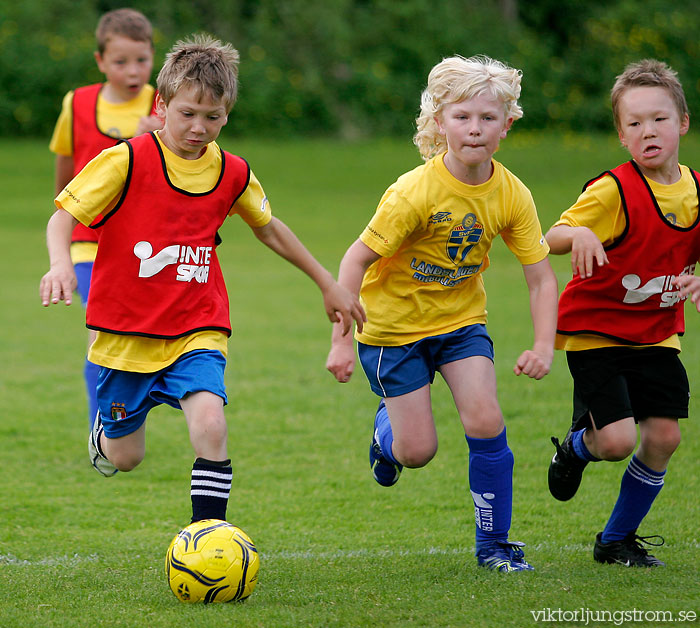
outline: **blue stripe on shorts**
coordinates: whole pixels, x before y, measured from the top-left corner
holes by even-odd
[[[435,373],[442,365],[469,357],[482,356],[494,360],[493,344],[484,324],[473,324],[448,333],[424,338],[416,342],[398,346],[376,346],[358,343],[358,355],[373,392],[382,397],[394,397],[414,391],[434,381]]]

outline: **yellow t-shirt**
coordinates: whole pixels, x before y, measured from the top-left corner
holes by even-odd
[[[134,136],[137,130],[140,119],[153,103],[155,88],[147,83],[135,98],[121,103],[111,103],[104,99],[101,92],[98,96],[96,108],[97,125],[101,132],[117,139],[129,138]],[[69,91],[63,99],[61,111],[57,120],[49,146],[50,150],[57,155],[68,156],[73,156],[73,120],[72,105],[74,91]],[[91,242],[77,242],[71,244],[71,257],[74,264],[94,261],[97,249],[97,243]]]
[[[89,351],[88,358],[94,363],[113,369],[136,372],[154,372],[168,366],[184,353],[198,349],[212,349],[227,354],[227,337],[224,333],[207,330],[176,339],[162,339],[97,332],[97,337]],[[84,224],[90,224],[97,216],[113,207],[120,197],[125,183],[129,164],[128,146],[121,144],[104,151],[90,162],[85,167],[56,198],[56,206],[67,211]],[[211,190],[218,180],[221,169],[221,151],[215,141],[208,145],[205,153],[197,160],[186,160],[173,153],[159,140],[165,159],[168,175],[173,185],[188,192],[199,193]],[[229,215],[239,214],[250,227],[262,227],[271,220],[271,209],[259,181],[251,171],[248,186],[231,208]]]
[[[626,225],[626,220],[618,187],[613,178],[606,175],[596,181],[583,191],[574,204],[564,212],[554,226],[563,225],[574,227],[585,226],[592,230],[606,248],[623,235]],[[661,211],[669,221],[682,227],[688,227],[694,223],[698,214],[698,195],[694,180],[688,167],[680,165],[681,178],[673,184],[665,185],[645,177]],[[587,334],[567,335],[557,334],[555,348],[569,351],[574,351],[615,346],[630,346],[602,336]],[[670,347],[680,351],[679,336],[675,334],[657,345]]]
[[[147,83],[141,90],[137,96],[131,100],[120,103],[111,103],[104,99],[101,93],[97,96],[97,125],[101,132],[117,139],[131,138],[136,134],[140,119],[149,108],[154,98],[155,88]],[[49,148],[55,154],[72,157],[73,151],[72,122],[72,111],[73,91],[69,91],[65,96],[62,102],[62,107],[50,141]]]
[[[488,253],[496,236],[500,235],[522,265],[533,264],[546,259],[549,248],[543,237],[534,202],[528,188],[501,164],[493,160],[494,171],[489,181],[477,186],[464,184],[450,174],[443,162],[444,153],[403,175],[385,192],[371,221],[360,236],[361,241],[382,257],[370,266],[365,274],[360,295],[369,317],[362,333],[355,334],[358,341],[375,346],[400,346],[426,337],[450,332],[467,325],[487,322],[486,295],[481,274],[489,265]]]

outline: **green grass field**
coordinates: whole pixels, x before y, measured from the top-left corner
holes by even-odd
[[[43,229],[52,210],[53,162],[44,141],[0,142],[0,169],[4,201],[0,219],[0,249],[5,270],[0,341],[0,628],[77,627],[148,628],[425,626],[429,627],[574,625],[572,611],[632,612],[700,613],[700,506],[700,403],[691,399],[691,419],[683,422],[684,439],[671,464],[664,489],[639,533],[664,535],[667,544],[655,553],[669,565],[656,571],[597,565],[592,559],[592,542],[612,509],[625,463],[590,465],[577,498],[563,505],[549,497],[545,476],[553,449],[548,437],[566,432],[570,414],[570,379],[562,354],[557,354],[552,373],[539,383],[512,375],[516,356],[532,342],[526,290],[520,266],[502,244],[495,246],[486,279],[489,301],[489,329],[496,347],[499,394],[515,459],[512,539],[527,542],[526,555],[537,571],[506,576],[478,569],[474,557],[474,516],[467,485],[467,446],[446,385],[438,378],[432,392],[441,449],[425,469],[405,472],[396,487],[383,490],[370,477],[367,452],[376,400],[360,371],[348,385],[338,385],[324,367],[330,332],[317,288],[306,277],[263,247],[237,217],[223,228],[220,252],[230,292],[234,332],[229,345],[228,390],[229,450],[235,469],[228,518],[254,538],[261,555],[260,580],[254,595],[243,605],[181,605],[169,591],[163,575],[164,553],[171,539],[190,518],[189,475],[193,457],[182,413],[161,406],[149,415],[147,458],[134,472],[105,480],[90,468],[87,457],[82,365],[86,335],[80,306],[40,308],[37,283],[47,267]],[[383,190],[401,173],[420,162],[410,142],[378,141],[348,146],[325,140],[289,144],[241,142],[226,138],[221,145],[247,158],[266,189],[274,212],[292,228],[324,264],[335,272],[342,254],[368,221]],[[614,139],[523,134],[514,129],[497,156],[532,189],[545,230],[575,198],[583,182],[627,158]],[[683,356],[694,392],[700,391],[700,317],[688,307]],[[682,161],[700,168],[700,140],[688,136],[682,145]],[[552,259],[562,287],[570,274],[568,258]],[[667,625],[647,619],[629,625]]]

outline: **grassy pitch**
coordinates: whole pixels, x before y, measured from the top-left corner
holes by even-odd
[[[474,518],[467,485],[467,446],[447,388],[438,377],[432,393],[441,449],[427,468],[405,472],[396,487],[383,490],[370,477],[367,453],[376,400],[359,371],[348,385],[337,385],[324,368],[330,333],[317,289],[306,277],[263,247],[237,217],[223,227],[220,254],[230,292],[234,333],[229,345],[228,390],[229,450],[235,469],[228,519],[251,535],[261,554],[260,582],[253,596],[242,605],[183,605],[172,596],[163,577],[164,553],[171,539],[189,519],[189,473],[193,458],[182,414],[162,406],[149,415],[146,459],[134,472],[104,479],[91,470],[86,454],[87,422],[81,373],[86,334],[80,306],[40,308],[37,284],[47,265],[43,231],[52,207],[52,159],[44,142],[1,142],[0,157],[4,200],[0,237],[3,265],[3,304],[0,308],[0,487],[0,627],[121,627],[444,626],[584,625],[584,610],[612,620],[591,625],[613,625],[614,612],[669,612],[675,620],[700,612],[699,484],[700,480],[700,404],[691,398],[691,418],[682,423],[683,441],[671,464],[665,486],[639,534],[663,534],[667,544],[655,553],[669,566],[656,570],[632,570],[593,563],[592,543],[614,504],[625,463],[590,465],[577,498],[563,505],[549,497],[545,476],[553,448],[548,437],[565,434],[570,416],[570,380],[563,356],[557,353],[552,373],[539,383],[512,375],[517,355],[532,342],[525,281],[516,259],[499,242],[485,277],[489,299],[489,330],[495,341],[500,398],[515,459],[512,539],[527,542],[526,555],[537,571],[506,576],[477,569],[474,557]],[[275,214],[287,223],[326,266],[335,271],[342,254],[368,221],[383,190],[400,174],[420,162],[410,142],[377,141],[349,146],[320,140],[286,144],[237,142],[227,137],[221,145],[247,158],[266,190]],[[614,139],[524,135],[514,130],[497,156],[532,189],[545,230],[574,199],[584,181],[627,159]],[[700,316],[688,308],[683,357],[696,397],[700,390]],[[682,141],[681,161],[700,168],[700,141],[691,136]],[[552,258],[562,288],[570,274],[568,258]],[[665,625],[655,620],[632,625]]]

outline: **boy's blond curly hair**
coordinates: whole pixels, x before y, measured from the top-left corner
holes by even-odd
[[[433,67],[428,77],[428,84],[421,96],[421,109],[416,121],[417,131],[413,139],[424,161],[447,149],[445,137],[440,133],[436,118],[439,118],[445,105],[463,101],[484,94],[495,97],[503,103],[506,118],[519,119],[523,114],[522,109],[517,101],[520,95],[522,72],[501,62],[482,55],[467,58],[457,55],[444,59]]]
[[[182,87],[194,88],[200,96],[207,95],[216,101],[221,101],[229,113],[237,99],[238,87],[238,75],[239,53],[231,44],[226,44],[206,34],[196,34],[190,40],[178,41],[167,55],[163,66],[157,78],[157,90],[167,105]]]

